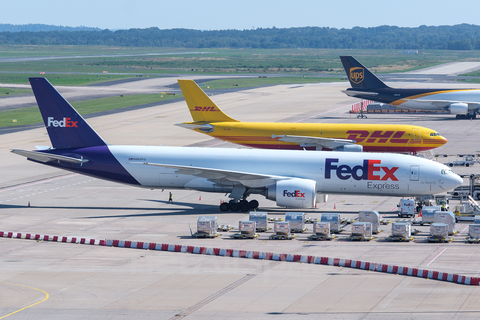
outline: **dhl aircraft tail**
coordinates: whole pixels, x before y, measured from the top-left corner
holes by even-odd
[[[223,112],[207,95],[193,80],[178,80],[178,82],[182,91],[192,117],[195,122],[237,122],[239,121],[230,117]]]
[[[340,56],[341,61],[343,65],[348,78],[352,87],[352,88],[363,89],[369,89],[390,88],[382,81],[367,68],[362,65],[361,63],[351,56]]]

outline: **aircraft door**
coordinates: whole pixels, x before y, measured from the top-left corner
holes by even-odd
[[[421,139],[420,130],[418,129],[413,129],[414,137],[414,141],[420,141]]]
[[[419,181],[419,166],[417,165],[411,165],[410,170],[410,181]]]

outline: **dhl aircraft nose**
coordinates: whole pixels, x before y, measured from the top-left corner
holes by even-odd
[[[438,137],[439,145],[443,145],[447,143],[447,139],[442,136],[440,136]]]

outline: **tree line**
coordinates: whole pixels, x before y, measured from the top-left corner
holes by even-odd
[[[92,31],[84,30],[67,31],[63,30],[39,31],[0,32],[0,45],[91,45],[141,47],[174,47],[197,48],[259,48],[266,49],[289,48],[320,48],[343,49],[429,49],[452,50],[480,50],[480,26],[465,24],[450,26],[422,26],[415,28],[408,28],[392,26],[383,26],[367,28],[357,27],[350,29],[340,29],[324,27],[280,28],[260,28],[249,30],[216,30],[206,31],[187,29],[162,29],[155,28],[120,30],[115,31],[107,30]]]

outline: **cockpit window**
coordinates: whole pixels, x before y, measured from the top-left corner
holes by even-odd
[[[436,132],[432,132],[431,134],[430,132],[430,136],[440,136],[440,134]]]
[[[452,174],[454,173],[452,169],[442,169],[441,172],[442,175]]]

